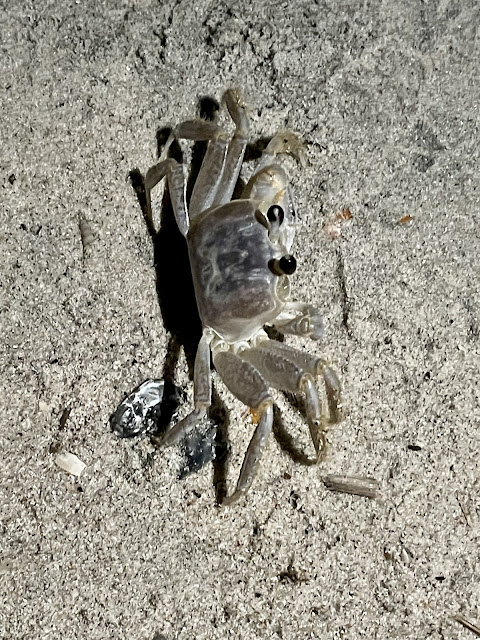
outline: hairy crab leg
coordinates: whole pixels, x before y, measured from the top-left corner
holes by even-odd
[[[254,366],[242,359],[237,355],[228,351],[221,351],[214,354],[214,364],[217,372],[229,390],[241,401],[261,416],[249,445],[242,466],[236,488],[231,496],[224,498],[222,504],[229,505],[235,502],[248,491],[255,476],[261,456],[273,426],[273,402],[267,385],[263,377]]]
[[[175,445],[178,442],[197,426],[206,415],[207,410],[211,404],[211,396],[212,392],[210,362],[210,353],[211,331],[204,331],[200,340],[197,350],[194,368],[194,410],[183,419],[176,424],[171,429],[161,436],[156,436],[151,440],[155,445],[163,447]]]

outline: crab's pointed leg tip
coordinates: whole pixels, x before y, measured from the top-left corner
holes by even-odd
[[[238,502],[240,498],[244,495],[244,491],[239,491],[235,490],[230,496],[224,496],[224,497],[220,503],[222,507],[228,506],[227,507],[232,505]]]

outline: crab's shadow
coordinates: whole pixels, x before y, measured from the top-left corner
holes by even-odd
[[[133,169],[129,176],[140,206],[147,229],[153,245],[157,295],[164,325],[169,335],[162,376],[165,386],[156,434],[161,434],[170,427],[184,396],[175,384],[175,370],[183,347],[191,380],[193,377],[195,357],[202,330],[196,304],[186,241],[180,232],[176,223],[168,190],[164,188],[158,227],[147,205],[144,175],[137,169]],[[214,461],[214,483],[217,500],[220,504],[226,493],[227,461],[229,451],[228,436],[228,412],[214,387],[208,416],[213,426],[209,431],[188,436],[183,443],[184,462],[179,475],[183,477],[202,468],[207,462]],[[279,411],[275,409],[274,434],[281,447],[294,461],[312,465],[311,459],[299,450],[283,425]],[[187,202],[190,197],[206,151],[207,143],[197,142],[193,145],[190,173],[187,184]],[[199,99],[199,116],[207,120],[213,120],[219,108],[218,102],[208,96]],[[262,138],[247,146],[244,161],[254,160],[260,157],[269,139]],[[159,156],[171,132],[171,128],[162,128],[157,131],[157,156]],[[181,163],[184,157],[180,146],[175,140],[170,146],[169,155]],[[244,186],[240,179],[233,197],[237,197]]]

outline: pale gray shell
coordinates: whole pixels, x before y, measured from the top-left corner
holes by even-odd
[[[271,242],[266,227],[257,220],[255,200],[237,200],[217,208],[208,210],[193,220],[187,237],[194,285],[199,313],[204,327],[213,328],[227,343],[248,339],[265,324],[277,317],[284,303],[280,295],[285,288],[285,279],[274,274],[269,267],[269,261],[279,257],[279,247]]]

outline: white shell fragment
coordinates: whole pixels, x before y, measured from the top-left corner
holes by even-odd
[[[352,494],[374,499],[376,497],[379,484],[375,479],[363,477],[353,476],[329,475],[322,478],[327,489],[333,491]]]
[[[81,475],[81,474],[87,465],[74,454],[69,452],[64,452],[57,455],[55,459],[56,465],[63,470],[77,477]]]

